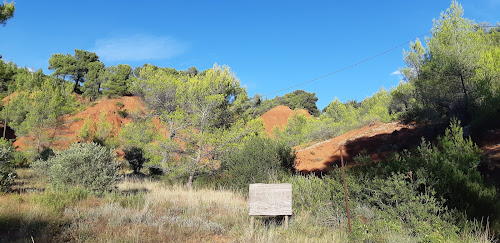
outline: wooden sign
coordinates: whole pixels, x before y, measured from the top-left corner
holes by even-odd
[[[292,215],[292,185],[288,183],[284,183],[280,184],[249,184],[249,216],[269,216],[288,215]]]

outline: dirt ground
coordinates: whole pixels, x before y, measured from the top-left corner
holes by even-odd
[[[55,141],[51,146],[58,149],[63,149],[69,147],[69,144],[77,140],[77,136],[87,117],[90,117],[93,124],[99,122],[101,112],[106,113],[106,121],[112,124],[115,135],[118,134],[122,126],[130,122],[132,120],[128,117],[124,118],[119,115],[117,111],[126,109],[128,113],[139,112],[145,111],[145,103],[138,97],[131,96],[119,97],[121,98],[110,99],[104,98],[92,103],[85,109],[73,115],[72,114],[61,116],[63,117],[57,118],[61,121],[62,125],[57,128],[55,135]],[[13,144],[20,150],[24,150],[31,142],[29,137],[19,137]],[[118,107],[119,103],[123,103],[123,107]]]
[[[313,145],[306,148],[295,147],[297,153],[296,162],[296,169],[300,172],[305,174],[310,173],[318,174],[327,172],[336,166],[341,167],[341,160],[339,147],[342,146],[344,161],[345,165],[349,167],[355,165],[353,158],[364,151],[375,161],[379,161],[389,156],[394,152],[400,151],[413,148],[419,145],[423,136],[428,141],[433,141],[444,131],[444,127],[440,126],[418,126],[414,124],[404,124],[400,122],[383,123],[375,122],[370,124],[346,133],[342,135]]]
[[[486,174],[497,187],[500,187],[500,129],[495,129],[493,130],[489,130],[474,139],[474,141],[479,141],[478,146],[482,149],[483,153],[483,160],[487,162],[479,166],[479,170],[484,174]]]
[[[282,129],[286,126],[289,118],[296,113],[305,115],[308,117],[312,117],[307,110],[303,109],[298,109],[300,110],[295,111],[286,106],[282,106],[280,105],[270,110],[263,114],[260,118],[262,118],[265,126],[266,133],[270,135],[271,135],[271,132],[274,127],[278,127]]]

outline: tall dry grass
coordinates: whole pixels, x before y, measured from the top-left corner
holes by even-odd
[[[345,224],[334,226],[324,222],[316,215],[310,215],[305,211],[295,213],[290,220],[290,225],[288,229],[284,227],[280,218],[257,217],[254,231],[250,230],[247,199],[241,194],[227,190],[199,189],[188,189],[182,186],[166,186],[160,182],[150,181],[125,180],[119,184],[117,192],[109,193],[102,197],[86,196],[77,190],[65,192],[33,192],[25,194],[12,194],[0,195],[0,241],[10,241],[30,242],[32,237],[35,242],[59,242],[63,241],[80,242],[346,242],[350,241]],[[415,238],[402,232],[397,232],[388,228],[383,238],[387,242],[414,242]],[[486,235],[474,235],[466,232],[462,237],[462,242],[492,242]]]
[[[247,199],[240,194],[225,190],[199,189],[188,189],[182,186],[165,186],[159,182],[147,181],[129,181],[121,182],[118,187],[121,192],[130,194],[123,197],[142,197],[142,203],[133,202],[129,204],[121,202],[117,199],[98,206],[88,205],[82,203],[65,211],[65,216],[74,219],[68,231],[74,241],[96,241],[160,242],[341,242],[342,237],[330,228],[311,225],[309,215],[298,215],[293,218],[289,230],[282,226],[279,220],[259,218],[252,233],[250,230]]]

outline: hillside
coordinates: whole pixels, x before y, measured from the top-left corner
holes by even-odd
[[[290,117],[295,114],[302,114],[307,116],[308,117],[312,117],[307,110],[303,109],[298,109],[300,110],[295,111],[286,106],[280,105],[270,110],[263,114],[260,118],[262,118],[265,128],[267,134],[271,135],[271,132],[274,127],[278,127],[282,129],[286,126]]]
[[[59,149],[68,148],[70,143],[77,141],[78,133],[83,125],[88,116],[93,124],[98,123],[101,113],[106,114],[106,121],[112,124],[114,134],[117,135],[123,126],[132,120],[128,117],[123,117],[119,115],[118,111],[137,112],[145,112],[145,104],[139,97],[131,96],[123,96],[123,97],[111,99],[104,98],[92,103],[83,110],[75,114],[64,115],[64,116],[58,118],[62,125],[57,129],[54,135],[54,140],[52,147]],[[33,139],[29,137],[19,137],[13,144],[20,150],[24,150]]]

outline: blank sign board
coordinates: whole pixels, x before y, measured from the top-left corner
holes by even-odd
[[[284,183],[280,184],[249,184],[249,216],[263,216],[292,215],[292,185],[288,183]]]

